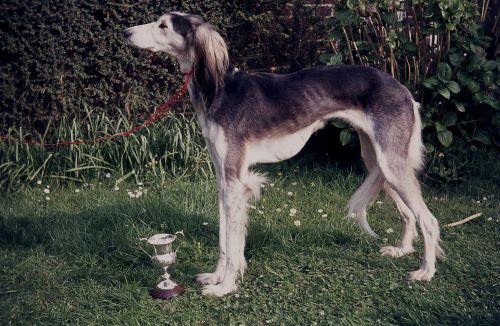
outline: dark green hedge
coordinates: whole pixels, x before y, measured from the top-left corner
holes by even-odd
[[[164,13],[176,10],[199,14],[215,25],[229,43],[231,59],[237,64],[244,66],[248,63],[268,69],[272,66],[299,68],[317,61],[317,35],[323,36],[321,28],[310,29],[311,25],[318,22],[311,9],[304,7],[304,1],[296,1],[295,20],[283,17],[286,0],[236,1],[131,1],[127,2],[90,0],[86,1],[74,1],[47,0],[41,1],[5,0],[0,3],[0,51],[1,65],[0,84],[3,92],[0,101],[0,125],[4,133],[9,126],[31,130],[44,131],[48,120],[58,121],[63,115],[70,118],[85,114],[86,110],[97,113],[105,111],[108,116],[116,116],[120,110],[132,120],[139,120],[172,94],[182,80],[176,64],[167,55],[138,50],[126,44],[123,35],[124,28],[152,21]]]

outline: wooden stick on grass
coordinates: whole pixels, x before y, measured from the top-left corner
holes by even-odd
[[[456,222],[445,225],[445,227],[452,227],[460,225],[465,223],[469,221],[478,217],[482,216],[482,214],[483,213],[479,212],[464,219]]]

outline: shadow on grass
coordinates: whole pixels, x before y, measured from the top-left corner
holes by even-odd
[[[148,205],[145,209],[135,205],[126,203],[118,203],[113,205],[83,211],[76,214],[53,213],[37,217],[29,216],[11,218],[4,216],[0,216],[0,248],[11,250],[40,249],[46,254],[66,257],[91,256],[101,261],[112,263],[117,267],[128,267],[132,265],[151,266],[150,261],[146,254],[141,250],[141,246],[147,250],[146,242],[140,243],[139,238],[162,232],[174,232],[182,229],[187,236],[173,247],[181,246],[179,261],[187,261],[185,273],[192,275],[201,272],[200,268],[203,263],[215,265],[218,249],[218,226],[213,223],[204,226],[207,216],[188,213],[158,204]],[[271,229],[256,222],[250,224],[247,240],[246,255],[250,258],[266,248],[276,251],[290,252],[290,244],[284,245],[281,237],[286,234],[294,247],[305,247],[314,246],[332,249],[332,256],[338,247],[349,247],[361,245],[361,241],[340,229],[332,230],[316,230],[286,226]],[[185,264],[177,264],[179,269]]]

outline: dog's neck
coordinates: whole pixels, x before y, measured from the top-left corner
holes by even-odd
[[[216,83],[212,78],[206,76],[206,74],[202,66],[199,66],[194,69],[192,78],[189,87],[190,98],[194,107],[197,112],[199,111],[205,113],[209,110],[218,94],[224,90],[225,83],[235,73],[240,71],[232,65],[230,63],[223,78],[224,82],[218,85]]]

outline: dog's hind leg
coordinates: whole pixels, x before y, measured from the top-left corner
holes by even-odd
[[[390,246],[382,247],[381,250],[382,255],[398,257],[414,252],[412,244],[416,236],[416,226],[414,215],[394,191],[390,187],[384,179],[381,171],[378,165],[376,155],[369,137],[365,132],[358,130],[361,149],[361,156],[369,175],[365,182],[360,188],[358,195],[354,195],[350,203],[350,207],[357,208],[356,215],[358,222],[365,231],[371,235],[376,236],[375,232],[373,232],[366,219],[366,211],[367,207],[376,197],[382,186],[384,190],[395,202],[401,217],[403,232],[401,244],[396,247]],[[363,190],[364,187],[369,190]],[[359,195],[359,193],[364,194],[366,195]]]
[[[419,182],[416,176],[416,169],[419,165],[421,155],[419,118],[416,114],[414,120],[406,110],[402,110],[395,113],[390,121],[374,118],[375,123],[374,130],[383,130],[383,133],[373,134],[372,143],[376,153],[378,164],[386,181],[411,211],[419,224],[424,240],[424,257],[422,267],[410,275],[410,280],[430,280],[435,273],[435,265],[436,257],[442,255],[442,250],[439,245],[440,239],[440,232],[438,222],[426,205],[422,196]]]
[[[397,246],[385,246],[380,249],[381,254],[384,256],[399,257],[413,253],[415,251],[413,247],[413,242],[417,235],[416,225],[416,221],[415,217],[413,213],[406,205],[399,196],[390,186],[386,181],[384,184],[384,190],[388,196],[390,196],[394,201],[400,214],[402,227],[402,238],[400,244]]]
[[[358,134],[360,139],[361,153],[362,158],[368,171],[368,176],[363,183],[352,196],[348,204],[348,216],[355,219],[363,230],[368,234],[374,237],[379,237],[371,228],[367,220],[367,207],[372,204],[382,187],[383,179],[382,173],[378,167],[376,160],[376,156],[368,136],[362,131],[358,129]]]

